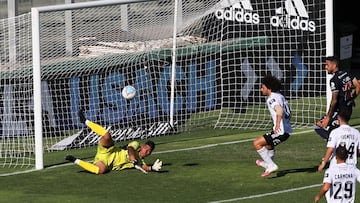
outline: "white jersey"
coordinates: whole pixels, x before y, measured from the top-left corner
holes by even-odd
[[[349,153],[349,155],[346,161],[347,164],[352,164],[356,166],[357,162],[357,153],[360,147],[360,134],[358,130],[348,125],[340,125],[339,127],[335,129],[330,133],[329,138],[327,143],[327,147],[329,147],[334,148],[332,157],[330,164],[330,166],[336,164],[335,153],[337,147],[341,145],[345,147]]]
[[[279,93],[272,92],[268,97],[266,101],[267,106],[270,112],[273,122],[273,130],[274,130],[276,123],[276,116],[275,107],[276,105],[280,105],[283,109],[283,114],[282,119],[280,123],[280,128],[278,132],[277,133],[279,134],[290,133],[288,134],[292,133],[292,128],[290,123],[291,111],[287,101],[283,95]]]
[[[328,168],[325,172],[324,176],[323,183],[330,183],[330,188],[325,195],[328,203],[355,203],[356,182],[360,182],[360,170],[355,167],[356,166],[346,164],[345,162],[340,164],[336,164],[332,167]]]

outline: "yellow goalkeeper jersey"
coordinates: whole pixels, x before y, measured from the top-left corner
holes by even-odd
[[[132,168],[135,166],[134,165],[130,160],[127,149],[125,149],[113,146],[108,148],[106,148],[99,144],[97,149],[97,153],[94,159],[94,164],[99,161],[101,161],[107,166],[108,170],[120,170],[128,168]],[[140,144],[136,141],[132,141],[126,146],[134,148],[135,152],[135,156],[138,161],[142,164],[146,164],[143,159],[140,159],[138,150],[140,149]]]

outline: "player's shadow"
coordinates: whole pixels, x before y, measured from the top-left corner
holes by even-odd
[[[290,173],[295,173],[304,172],[313,173],[318,171],[318,166],[313,166],[315,167],[304,168],[290,169],[278,171],[276,174],[277,175],[270,178],[277,178],[282,177]]]
[[[196,166],[200,164],[197,163],[187,163],[182,166]]]

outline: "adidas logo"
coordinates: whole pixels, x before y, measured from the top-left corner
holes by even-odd
[[[221,9],[216,10],[215,13],[216,18],[220,19],[221,20],[228,20],[232,21],[243,22],[253,24],[259,24],[260,20],[260,18],[258,14],[257,13],[253,13],[253,9],[250,0],[228,0],[221,2]]]
[[[276,9],[276,16],[272,16],[270,20],[271,25],[275,27],[280,27],[298,30],[309,31],[314,32],[316,28],[315,26],[315,22],[309,20],[309,16],[302,0],[285,0],[283,7]]]

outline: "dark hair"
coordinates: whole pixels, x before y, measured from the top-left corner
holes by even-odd
[[[150,146],[151,148],[151,150],[152,152],[155,148],[155,143],[153,141],[149,140],[148,140],[145,144]]]
[[[345,146],[341,145],[337,147],[336,150],[336,156],[340,159],[344,161],[346,161],[346,160],[348,157],[348,152]]]
[[[344,109],[340,109],[339,114],[338,112],[338,117],[342,117],[341,118],[344,122],[348,123],[351,117],[351,112],[348,110]]]
[[[337,67],[339,63],[339,58],[336,56],[327,56],[325,59],[325,61],[331,61],[331,62],[336,64]]]
[[[277,78],[275,76],[269,75],[265,75],[263,79],[262,84],[264,84],[267,88],[271,89],[272,92],[278,92],[281,88],[281,81]]]

